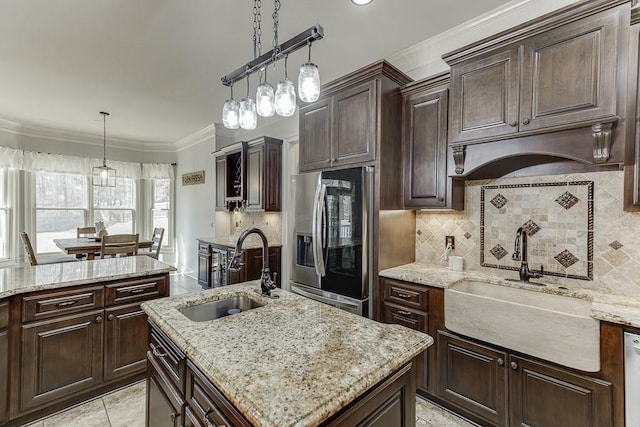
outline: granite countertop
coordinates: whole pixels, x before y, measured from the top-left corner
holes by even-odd
[[[138,277],[175,271],[174,267],[156,260],[146,255],[137,256],[51,264],[33,266],[6,268],[0,269],[0,298],[6,297],[17,294],[89,284],[100,282]]]
[[[197,238],[196,240],[207,243],[226,246],[234,250],[237,240],[237,238],[233,236],[226,237],[221,237],[217,238],[211,237]],[[243,249],[249,249],[262,248],[262,242],[257,239],[247,239],[243,245]],[[276,241],[268,241],[268,247],[281,247],[283,243]]]
[[[143,303],[142,307],[149,317],[188,357],[252,424],[266,426],[311,426],[318,425],[427,348],[434,341],[428,335],[397,325],[379,323],[280,289],[273,292],[281,298],[275,299],[264,298],[258,293],[259,281],[253,281],[181,296],[160,299]],[[251,296],[265,306],[211,321],[193,323],[177,309],[239,294]]]
[[[545,278],[533,279],[540,284],[544,282],[545,286],[533,285],[517,281],[510,281],[503,278],[476,271],[452,271],[445,267],[422,263],[412,263],[380,271],[379,276],[394,279],[436,287],[447,288],[462,280],[476,280],[511,287],[515,287],[537,292],[542,292],[591,301],[591,316],[595,319],[640,328],[640,296],[615,293],[610,291],[604,290],[585,289],[574,286],[568,288],[558,284],[550,283],[545,283]],[[600,288],[606,289],[605,285]]]

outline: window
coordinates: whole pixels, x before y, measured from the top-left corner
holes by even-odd
[[[87,211],[86,194],[86,179],[83,175],[57,173],[37,172],[35,176],[36,218],[36,239],[32,244],[36,253],[47,253],[59,251],[52,239],[60,238],[72,238],[76,236],[76,228],[84,225]]]
[[[162,245],[164,247],[168,247],[171,245],[170,240],[171,233],[169,227],[170,221],[171,179],[155,179],[153,182],[153,194],[152,217],[152,224],[153,228],[160,227],[165,229]]]
[[[0,259],[8,259],[9,257],[8,249],[9,235],[9,216],[10,210],[6,206],[7,193],[5,193],[6,185],[6,179],[7,169],[4,168],[0,168]]]
[[[130,178],[125,178],[117,177],[116,187],[93,187],[93,218],[94,222],[102,221],[109,234],[129,234],[135,232],[135,181]]]

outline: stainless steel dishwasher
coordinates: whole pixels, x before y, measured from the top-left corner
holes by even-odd
[[[640,426],[640,335],[627,332],[624,333],[625,361],[625,412],[626,426]]]

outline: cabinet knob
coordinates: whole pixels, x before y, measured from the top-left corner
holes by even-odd
[[[514,370],[518,369],[518,364],[514,361],[513,360],[510,364],[511,368]]]
[[[512,121],[508,123],[510,125],[508,126],[515,127],[517,126],[517,121]]]
[[[444,197],[439,197],[438,200],[439,203],[444,203],[445,200]]]
[[[528,125],[530,123],[530,119],[524,119],[522,122],[523,125]]]
[[[113,314],[109,314],[107,318],[108,318],[109,321],[111,321],[115,320],[115,315]]]
[[[504,364],[504,360],[500,357],[497,358],[497,363],[499,366],[503,366]]]
[[[103,319],[102,316],[97,316],[95,320],[95,323],[101,323]]]

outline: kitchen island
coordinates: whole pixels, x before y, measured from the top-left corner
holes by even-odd
[[[396,325],[381,324],[279,289],[271,293],[278,295],[277,299],[266,298],[257,293],[260,282],[256,281],[218,288],[198,293],[146,302],[142,306],[152,324],[149,358],[148,401],[148,414],[159,414],[158,401],[163,399],[171,406],[166,412],[172,423],[179,417],[184,417],[183,425],[204,425],[208,423],[273,426],[310,426],[355,421],[364,421],[370,425],[401,425],[415,425],[415,360],[433,341],[430,336]],[[195,322],[187,318],[180,309],[239,295],[248,297],[264,306],[210,321]],[[208,389],[209,400],[203,391]]]

